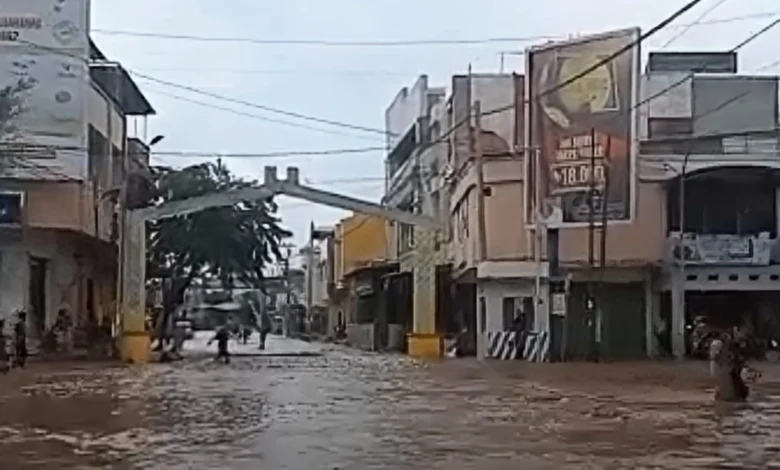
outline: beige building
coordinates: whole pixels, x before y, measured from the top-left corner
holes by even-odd
[[[625,174],[611,174],[610,185],[595,187],[593,200],[565,198],[566,224],[547,195],[536,200],[534,161],[550,141],[529,140],[528,77],[505,74],[455,76],[446,92],[428,86],[426,76],[399,95],[388,110],[388,129],[399,135],[389,153],[387,201],[403,208],[402,200],[412,201],[408,208],[449,220],[450,229],[441,231],[393,227],[401,269],[414,272],[414,333],[443,336],[468,327],[480,351],[489,355],[488,336],[509,330],[521,311],[527,329],[539,342],[530,360],[583,359],[597,354],[606,358],[636,358],[668,352],[680,356],[689,351],[688,329],[694,316],[703,315],[733,323],[746,322],[780,334],[780,315],[772,310],[780,290],[777,241],[780,200],[775,169],[780,167],[777,121],[777,78],[739,75],[732,54],[652,54],[647,71],[624,75],[624,101],[609,111],[627,113],[615,135],[627,134],[623,142],[593,132],[592,147],[603,146],[622,159]],[[483,193],[478,194],[479,183],[475,141],[482,151]],[[717,64],[718,77],[702,72],[703,60]],[[483,112],[478,133],[472,112],[478,102]],[[589,203],[600,217],[580,215]],[[612,199],[617,187],[622,184],[624,200]],[[445,273],[456,286],[442,289]],[[599,195],[605,187],[609,198],[603,206]],[[527,209],[538,205],[540,219]],[[484,219],[484,241],[481,236],[480,218]],[[610,218],[603,231],[601,217]],[[604,36],[610,40],[627,32]]]
[[[68,80],[67,84],[52,84],[40,79],[39,86],[28,91],[22,98],[37,103],[36,112],[61,113],[60,121],[47,123],[38,115],[20,117],[20,129],[31,129],[3,153],[4,163],[0,177],[0,205],[3,215],[0,225],[0,318],[10,319],[16,310],[27,310],[31,339],[37,340],[51,327],[60,309],[66,311],[74,323],[77,343],[82,341],[84,328],[90,318],[100,322],[105,317],[114,318],[116,313],[119,237],[117,206],[119,189],[125,180],[130,157],[138,164],[148,165],[148,148],[138,139],[132,137],[132,118],[154,114],[154,110],[124,69],[117,63],[108,61],[86,34],[89,11],[73,12],[74,22],[84,29],[82,49],[71,49],[68,56],[83,52],[83,59],[74,63],[62,80]],[[55,91],[48,86],[61,86],[59,101],[78,100],[72,109],[42,108],[41,97]],[[62,56],[53,51],[39,58],[41,65],[51,63],[62,68]],[[58,128],[65,119],[71,119],[69,128]],[[131,157],[128,150],[130,144],[136,149]],[[9,54],[24,53],[13,49]]]

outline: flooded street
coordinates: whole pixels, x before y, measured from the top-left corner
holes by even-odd
[[[705,364],[663,364],[659,363],[538,365],[519,362],[492,362],[482,365],[473,360],[454,360],[431,364],[418,363],[402,356],[369,354],[325,345],[321,357],[236,357],[229,366],[217,365],[208,357],[196,356],[179,363],[134,367],[75,364],[33,364],[30,370],[0,377],[0,468],[17,470],[100,469],[376,469],[579,469],[780,468],[780,373],[768,368],[749,405],[716,408],[712,405]]]

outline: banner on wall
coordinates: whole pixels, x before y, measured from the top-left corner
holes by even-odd
[[[86,94],[89,81],[89,0],[4,0],[0,9],[0,94],[20,111],[4,123],[0,140],[5,146],[5,151],[28,158],[62,158],[82,162],[86,151]],[[82,174],[67,175],[78,178]]]
[[[539,201],[539,211],[546,218],[561,226],[589,223],[592,209],[596,222],[606,215],[608,221],[630,221],[633,214],[635,170],[635,139],[637,91],[639,68],[639,46],[634,46],[570,84],[561,86],[584,71],[635,43],[639,36],[639,29],[628,29],[532,48],[527,51],[526,122],[526,140],[531,156],[527,162],[528,188],[526,221],[533,222],[536,210],[535,201]],[[589,195],[591,188],[596,190],[592,203]]]

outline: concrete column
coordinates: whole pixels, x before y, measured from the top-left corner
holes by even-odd
[[[437,334],[435,318],[436,304],[436,267],[437,261],[435,247],[436,231],[420,228],[415,228],[415,248],[413,254],[413,282],[414,286],[413,301],[413,331],[410,336],[409,345],[409,355],[417,357],[440,357],[443,353],[443,346],[441,337]]]
[[[126,223],[122,230],[119,289],[120,298],[118,303],[122,334],[120,351],[123,361],[135,363],[144,363],[150,360],[150,334],[145,325],[145,265],[146,257],[145,234],[145,220],[137,211],[131,211],[127,213]]]
[[[675,357],[680,359],[684,357],[685,353],[685,301],[684,297],[685,287],[685,280],[683,274],[679,272],[679,268],[675,266],[672,276],[672,286],[671,293],[672,307],[671,324],[670,326],[672,338],[672,350]]]
[[[477,301],[476,312],[477,317],[476,320],[476,339],[477,359],[482,360],[485,358],[486,354],[485,335],[486,337],[487,328],[485,324],[488,316],[488,304],[489,300],[486,294],[485,289],[483,284],[479,283],[477,286],[477,290],[476,301]]]
[[[653,280],[650,278],[645,281],[645,319],[646,327],[645,334],[646,352],[649,357],[658,357],[659,347],[656,341],[655,336],[655,327],[660,315],[660,298],[659,294],[655,293],[653,289]]]
[[[776,215],[775,213],[776,220],[776,225],[778,236],[779,239],[780,237],[780,188],[776,188]]]
[[[550,313],[549,302],[550,296],[549,283],[544,279],[540,286],[540,292],[535,309],[534,327],[536,332],[550,332]]]

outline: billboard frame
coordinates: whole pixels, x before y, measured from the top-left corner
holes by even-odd
[[[535,150],[532,146],[533,127],[532,116],[532,101],[538,93],[533,85],[532,54],[585,44],[592,42],[624,36],[630,37],[635,44],[631,49],[634,55],[632,59],[630,93],[632,104],[629,116],[631,121],[629,132],[630,150],[628,157],[629,168],[629,196],[630,200],[628,218],[616,220],[607,220],[607,226],[633,224],[637,217],[638,192],[637,170],[639,147],[638,143],[641,90],[639,85],[641,74],[641,30],[638,26],[602,32],[560,41],[554,41],[525,48],[525,73],[526,79],[523,104],[524,108],[523,113],[525,122],[524,131],[525,150],[524,169],[525,179],[523,217],[526,227],[533,231],[536,226],[537,201],[542,202],[545,195],[541,195],[536,172],[538,163]],[[593,224],[589,222],[541,222],[549,228],[564,229],[575,228],[586,228],[592,225],[600,228],[603,224],[598,217]],[[533,169],[535,174],[530,174]]]

